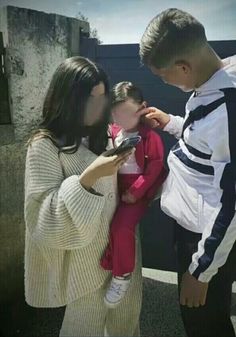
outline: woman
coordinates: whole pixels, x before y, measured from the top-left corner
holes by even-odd
[[[108,143],[107,131],[109,118],[107,105],[108,91],[108,82],[104,71],[91,61],[81,57],[74,57],[65,60],[57,69],[53,76],[43,107],[43,122],[30,139],[27,153],[25,179],[25,210],[26,232],[25,263],[25,293],[27,304],[36,307],[53,307],[66,306],[65,316],[59,336],[102,336],[106,333],[110,336],[139,336],[139,318],[141,303],[141,266],[140,249],[136,256],[137,262],[133,280],[126,298],[116,310],[109,310],[105,307],[103,299],[112,274],[100,267],[100,260],[108,243],[109,226],[118,202],[116,177],[117,169],[129,158],[130,151],[120,155],[108,156],[104,152]]]

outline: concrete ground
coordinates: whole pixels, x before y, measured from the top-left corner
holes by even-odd
[[[141,315],[141,329],[142,337],[185,337],[179,311],[177,295],[176,275],[175,273],[143,268],[143,305]],[[23,304],[23,299],[19,299],[17,303],[0,308],[0,337],[57,337],[59,332],[64,313],[64,308],[54,309],[35,309]],[[233,290],[232,319],[236,329],[236,287],[234,286]]]
[[[144,284],[144,290],[143,307],[141,317],[142,336],[155,337],[185,337],[182,321],[181,322],[177,294],[177,274],[173,272],[169,272],[152,269],[143,268]],[[236,332],[236,281],[233,285],[233,291],[231,317]],[[227,337],[226,335],[221,337]]]

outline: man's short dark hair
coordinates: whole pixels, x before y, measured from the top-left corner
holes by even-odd
[[[162,12],[151,20],[142,37],[140,44],[140,56],[143,63],[158,68],[166,68],[174,62],[183,60],[183,57],[191,52],[207,43],[204,26],[190,14],[181,10],[175,8],[171,8]]]

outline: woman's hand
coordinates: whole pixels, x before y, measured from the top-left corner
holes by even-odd
[[[144,109],[143,109],[138,112],[141,117],[141,120],[146,124],[152,128],[158,128],[162,129],[167,125],[170,120],[170,119],[169,115],[161,110],[154,107],[149,107]]]
[[[80,181],[81,185],[87,189],[90,189],[97,180],[102,177],[109,176],[110,176],[116,173],[121,166],[126,162],[131,154],[132,154],[133,150],[129,150],[119,155],[108,156],[110,151],[107,151],[102,154],[93,161],[85,170],[80,176]]]

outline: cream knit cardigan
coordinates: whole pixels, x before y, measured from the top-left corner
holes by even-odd
[[[100,267],[100,260],[108,243],[109,233],[109,226],[118,202],[116,175],[99,179],[93,188],[103,196],[100,196],[89,192],[80,185],[79,176],[89,164],[93,162],[97,156],[81,144],[76,154],[60,153],[61,163],[58,154],[58,148],[47,138],[35,141],[29,146],[26,159],[25,184],[25,216],[26,230],[25,253],[25,296],[28,304],[37,307],[56,307],[65,305],[101,287],[111,274]]]

